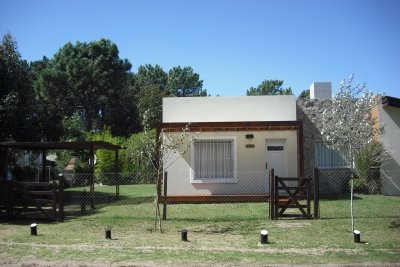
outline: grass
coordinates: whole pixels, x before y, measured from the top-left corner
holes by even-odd
[[[356,228],[361,231],[361,244],[353,243],[348,200],[321,200],[321,220],[287,220],[269,221],[268,216],[268,205],[264,203],[202,204],[168,205],[168,220],[163,221],[163,233],[154,230],[155,206],[154,202],[145,202],[129,204],[128,200],[140,197],[155,197],[155,189],[153,185],[133,185],[120,187],[121,195],[126,197],[123,203],[103,207],[90,216],[74,217],[63,223],[38,222],[38,236],[31,236],[29,228],[30,220],[23,220],[10,222],[0,221],[0,258],[38,259],[54,262],[69,262],[104,264],[114,263],[119,265],[140,264],[173,265],[220,264],[233,265],[294,264],[320,264],[329,263],[344,264],[373,262],[400,263],[400,198],[384,196],[360,196],[355,202]],[[259,242],[261,229],[269,230],[269,244],[263,246]],[[105,226],[112,226],[112,240],[105,240],[104,231]],[[114,187],[103,186],[96,188],[96,192],[113,193]],[[187,229],[189,242],[181,242],[180,237],[181,229]]]

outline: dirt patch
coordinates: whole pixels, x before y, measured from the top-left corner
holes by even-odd
[[[278,227],[285,228],[293,228],[310,227],[311,225],[311,223],[307,222],[281,222],[277,224]]]

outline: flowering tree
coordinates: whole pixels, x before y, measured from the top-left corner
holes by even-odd
[[[156,212],[155,230],[157,230],[157,225],[162,233],[160,205],[161,200],[163,180],[163,171],[167,169],[181,156],[183,156],[190,148],[193,143],[198,137],[199,133],[191,133],[190,127],[190,123],[186,124],[180,131],[174,132],[167,132],[162,129],[160,130],[155,139],[151,132],[149,121],[149,113],[152,111],[146,111],[143,116],[143,123],[144,133],[142,137],[144,146],[141,147],[141,151],[136,152],[143,156],[143,160],[152,166],[157,176],[156,182],[157,189]]]
[[[337,94],[332,101],[332,106],[323,112],[322,121],[322,135],[324,139],[333,149],[338,150],[349,165],[353,164],[355,152],[361,149],[367,144],[371,142],[375,136],[381,133],[383,129],[378,129],[374,127],[375,119],[371,114],[371,110],[379,101],[381,95],[374,95],[371,91],[367,89],[365,84],[359,84],[353,85],[353,79],[354,75],[350,75],[348,79],[341,82],[339,90]]]
[[[321,134],[325,142],[331,147],[339,152],[343,158],[352,169],[351,190],[351,206],[352,228],[354,232],[353,201],[353,176],[355,157],[358,151],[362,150],[367,144],[371,143],[375,136],[383,132],[383,128],[378,128],[374,127],[375,122],[375,118],[372,117],[371,110],[378,102],[381,96],[375,95],[371,91],[367,89],[365,84],[353,84],[354,75],[350,75],[349,78],[342,81],[338,92],[332,100],[332,106],[323,112],[322,121],[322,129]]]

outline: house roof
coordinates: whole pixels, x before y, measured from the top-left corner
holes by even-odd
[[[398,98],[387,96],[386,96],[382,98],[382,103],[383,107],[387,107],[385,106],[400,108],[400,99]]]
[[[37,150],[48,150],[52,149],[73,150],[90,150],[92,147],[95,151],[96,149],[117,150],[122,148],[118,145],[116,145],[103,141],[87,141],[83,142],[0,142],[0,148],[12,148],[16,149]]]
[[[215,97],[169,97],[163,98],[163,123],[192,122],[224,122],[263,121],[296,121],[296,97],[293,95],[275,95],[273,96],[239,96],[233,97],[229,96]]]

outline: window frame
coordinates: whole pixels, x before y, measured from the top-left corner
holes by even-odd
[[[317,168],[322,169],[336,169],[347,168],[349,167],[346,163],[344,159],[340,156],[339,152],[329,147],[329,145],[323,142],[315,142],[314,145],[314,163]],[[318,147],[324,147],[325,153],[329,152],[328,156],[326,153],[324,156],[318,155],[317,150],[320,149],[316,147],[320,146]],[[320,157],[325,158],[325,160],[319,160]],[[320,165],[321,161],[323,161],[324,165]],[[326,160],[326,158],[328,158],[331,160]],[[341,164],[334,164],[336,163],[343,163]],[[326,164],[326,163],[330,163],[331,164]]]
[[[192,146],[191,151],[191,155],[190,178],[190,182],[194,184],[201,183],[211,184],[214,183],[237,183],[237,144],[236,137],[234,136],[211,136],[207,137],[200,137],[195,140]],[[195,178],[195,159],[196,141],[203,141],[201,140],[205,140],[210,141],[210,140],[219,141],[232,141],[233,173],[233,177],[231,178]]]

